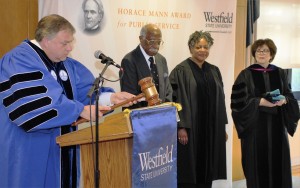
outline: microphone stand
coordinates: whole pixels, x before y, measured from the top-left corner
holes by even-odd
[[[104,80],[103,74],[111,63],[111,61],[107,61],[104,68],[97,78],[95,80],[93,85],[89,91],[87,95],[90,99],[95,91],[96,96],[95,97],[95,116],[96,114],[95,123],[95,127],[96,131],[95,140],[95,167],[94,176],[95,182],[94,180],[95,186],[95,188],[99,188],[100,183],[100,179],[99,160],[99,118],[99,102],[100,90],[103,84]],[[101,82],[101,87],[99,87],[99,86]]]

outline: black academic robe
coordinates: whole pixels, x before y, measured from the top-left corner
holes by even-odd
[[[226,139],[225,124],[227,124],[227,118],[225,104],[225,95],[224,95],[222,78],[219,69],[215,66],[206,62],[203,65],[202,70],[193,62],[188,58],[173,69],[169,77],[173,90],[173,101],[182,104],[182,109],[179,113],[180,121],[178,124],[178,128],[186,128],[189,140],[187,145],[183,145],[178,142],[178,156],[177,171],[178,183],[186,183],[196,185],[206,183],[210,184],[213,180],[220,179],[226,179]],[[195,79],[195,76],[200,78]]]
[[[237,78],[233,86],[231,100],[232,116],[241,142],[242,152],[242,164],[247,183],[247,188],[288,188],[292,187],[291,164],[288,137],[287,132],[293,137],[299,117],[299,109],[298,104],[292,93],[284,70],[275,66],[270,64],[266,70],[258,64],[254,64],[242,71]],[[280,107],[263,107],[259,106],[260,99],[265,96],[265,93],[276,89],[279,89],[281,94],[286,97],[287,103]]]

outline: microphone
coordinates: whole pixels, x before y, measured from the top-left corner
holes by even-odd
[[[104,64],[108,63],[111,64],[120,69],[121,69],[121,66],[114,62],[111,58],[106,56],[99,50],[96,50],[94,54],[95,58],[103,60],[100,62]]]

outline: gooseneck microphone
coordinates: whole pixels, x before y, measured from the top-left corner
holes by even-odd
[[[110,63],[109,64],[113,65],[118,68],[121,69],[121,66],[116,63],[109,57],[105,56],[102,52],[103,51],[97,50],[94,54],[95,58],[103,60],[100,62],[104,64]]]

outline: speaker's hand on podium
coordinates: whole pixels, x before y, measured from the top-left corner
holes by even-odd
[[[84,108],[80,115],[80,117],[77,121],[72,124],[72,126],[76,126],[82,123],[89,121],[89,120],[94,121],[96,120],[96,106],[94,105],[91,106],[89,105],[85,106],[84,107]],[[111,110],[111,107],[107,106],[99,106],[98,109],[98,114],[99,118],[103,117],[103,115],[107,112]]]
[[[127,107],[137,103],[141,97],[137,97],[134,95],[127,92],[116,92],[111,95],[110,100],[112,104],[116,104],[110,107],[106,106],[99,106],[99,117],[101,117],[107,113],[108,112],[118,107],[122,107],[120,106]],[[72,124],[72,126],[76,126],[82,123],[89,121],[90,117],[90,108],[89,106],[85,106],[83,111],[80,115],[80,117],[77,121]],[[95,105],[93,105],[92,108],[92,112],[96,111],[95,110]],[[92,115],[94,114],[94,115],[91,120],[94,121],[95,119],[95,114],[93,112]]]
[[[84,108],[80,115],[80,117],[81,117],[88,120],[95,121],[96,119],[96,106],[94,105],[91,106],[87,105],[88,106],[84,106]],[[98,109],[98,115],[100,119],[103,116],[104,112],[109,111],[112,109],[108,106],[99,106]]]

